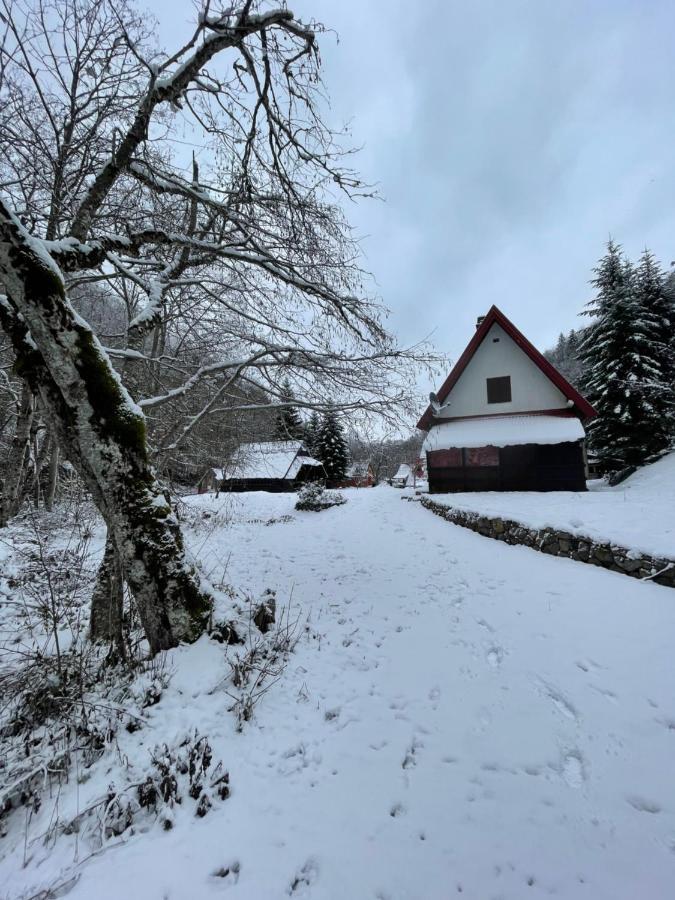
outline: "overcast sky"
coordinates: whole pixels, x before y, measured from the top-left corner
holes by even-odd
[[[577,315],[590,295],[588,279],[610,233],[635,257],[647,244],[667,266],[675,255],[675,4],[669,0],[309,0],[289,1],[289,7],[303,19],[314,17],[339,33],[323,35],[320,43],[326,85],[332,100],[331,120],[337,125],[350,121],[355,144],[364,145],[357,165],[364,178],[377,183],[385,202],[366,201],[349,210],[382,299],[392,313],[389,325],[406,344],[431,334],[436,346],[456,359],[473,332],[476,317],[496,303],[541,350],[553,344],[558,333],[580,325]],[[161,43],[174,47],[186,33],[191,9],[185,2],[152,0],[150,6],[161,21]]]

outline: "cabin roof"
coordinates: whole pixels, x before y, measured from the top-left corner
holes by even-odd
[[[234,454],[226,471],[226,477],[230,479],[276,479],[291,480],[296,477],[303,465],[320,466],[320,462],[310,456],[299,455],[303,449],[302,441],[270,441],[271,442],[242,443]]]
[[[494,324],[498,324],[543,373],[561,392],[571,403],[578,416],[583,419],[594,418],[597,414],[594,408],[528,340],[522,333],[494,304],[490,309],[452,370],[438,392],[439,403],[443,403]],[[418,428],[427,431],[435,424],[433,408],[429,405],[417,424]]]

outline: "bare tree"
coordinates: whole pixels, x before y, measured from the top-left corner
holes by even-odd
[[[209,416],[282,406],[284,378],[290,377],[300,406],[316,410],[337,399],[343,410],[395,418],[412,402],[420,348],[400,349],[383,327],[378,306],[363,295],[358,249],[342,212],[341,200],[370,192],[346,166],[340,137],[324,124],[316,27],[298,22],[290,11],[247,0],[222,8],[206,1],[187,43],[168,56],[153,49],[131,8],[111,0],[70,0],[65,5],[39,0],[35,10],[2,1],[8,31],[2,51],[1,126],[20,108],[29,111],[0,137],[4,199],[0,201],[0,274],[6,294],[0,301],[0,323],[10,338],[22,376],[38,399],[52,434],[84,480],[103,515],[153,651],[198,635],[209,609],[209,597],[185,557],[179,528],[151,465],[151,457],[175,453]],[[103,344],[70,302],[75,293],[82,299],[94,285],[125,310],[125,333]],[[209,335],[212,349],[204,363],[186,365],[185,350]],[[196,135],[203,161],[185,160],[179,134]],[[38,146],[37,165],[31,165],[30,147]],[[202,401],[181,406],[189,395]]]

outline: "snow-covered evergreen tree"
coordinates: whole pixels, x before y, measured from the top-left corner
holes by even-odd
[[[305,424],[304,429],[304,441],[306,449],[313,455],[317,454],[316,446],[318,435],[320,428],[320,420],[318,412],[313,411],[309,419]]]
[[[322,420],[314,447],[317,457],[323,464],[329,483],[335,483],[344,479],[349,461],[349,451],[342,427],[333,408],[329,408],[324,415]]]
[[[592,282],[596,289],[596,295],[587,305],[586,313],[595,319],[585,335],[580,348],[580,356],[584,366],[583,381],[587,396],[599,414],[588,426],[589,448],[597,457],[601,471],[608,473],[643,464],[664,449],[668,442],[667,425],[657,396],[663,389],[663,373],[656,358],[653,342],[656,318],[639,302],[638,277],[630,264],[624,257],[620,246],[610,240],[605,255],[595,269],[595,277]]]
[[[292,405],[295,398],[289,381],[286,377],[282,385],[281,398],[284,405],[277,417],[274,433],[275,440],[299,440],[304,438],[304,426],[296,406]]]
[[[665,274],[651,252],[645,248],[637,267],[635,288],[637,302],[648,316],[648,321],[651,325],[650,343],[652,348],[652,355],[656,366],[655,377],[654,403],[660,407],[668,431],[672,438],[675,427],[675,294],[669,290]]]

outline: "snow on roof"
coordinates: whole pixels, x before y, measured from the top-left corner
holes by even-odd
[[[286,476],[291,479],[297,477],[302,466],[308,465],[311,466],[322,466],[322,463],[312,457],[303,455],[297,455],[292,464]]]
[[[224,470],[221,468],[216,468],[214,467],[211,470],[217,480],[222,480],[224,476]]]
[[[303,465],[322,465],[310,456],[298,455],[303,449],[302,441],[272,441],[241,444],[235,453],[227,469],[227,477],[241,479],[294,479]]]
[[[569,416],[525,415],[512,416],[493,416],[444,422],[433,426],[427,435],[423,447],[424,452],[443,449],[494,446],[500,447],[529,444],[553,444],[578,441],[584,438],[585,433],[579,418]]]
[[[369,468],[370,464],[366,462],[352,463],[347,469],[346,473],[346,477],[350,478],[359,477],[364,477],[368,475]]]

